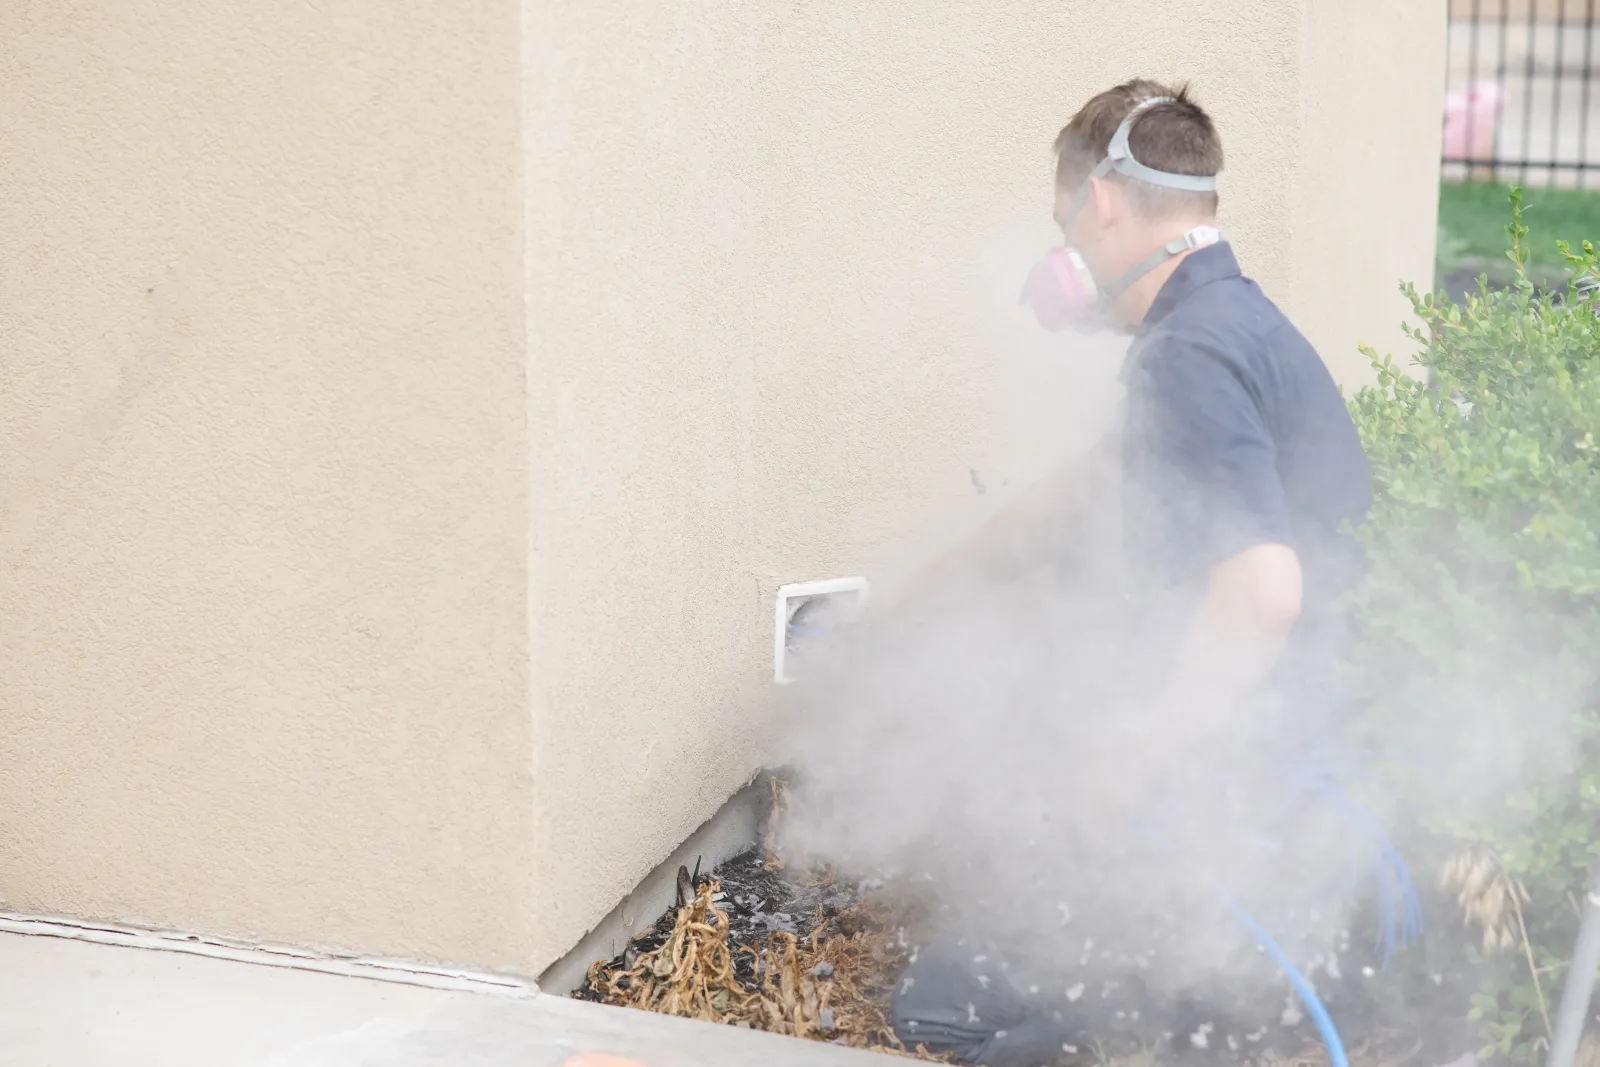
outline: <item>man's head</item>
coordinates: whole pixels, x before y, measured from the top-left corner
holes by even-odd
[[[1156,247],[1196,226],[1214,223],[1217,209],[1217,193],[1163,187],[1113,171],[1101,177],[1090,176],[1105,157],[1116,130],[1141,103],[1165,97],[1171,99],[1142,108],[1129,131],[1128,146],[1134,160],[1146,167],[1173,175],[1215,176],[1223,166],[1222,145],[1210,117],[1189,96],[1186,86],[1170,87],[1140,78],[1102,92],[1088,101],[1056,137],[1055,216],[1068,244],[1078,249],[1097,277],[1109,280],[1123,275]]]

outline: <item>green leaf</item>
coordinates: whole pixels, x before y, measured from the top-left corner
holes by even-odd
[[[1469,847],[1492,855],[1532,898],[1521,906],[1530,944],[1511,953],[1480,953],[1470,929],[1462,953],[1482,985],[1467,1010],[1489,1054],[1515,1064],[1538,1064],[1544,1027],[1526,956],[1535,959],[1547,998],[1559,986],[1576,928],[1571,904],[1600,845],[1600,514],[1600,303],[1579,288],[1584,279],[1600,281],[1600,258],[1592,241],[1556,246],[1569,271],[1565,291],[1537,289],[1526,272],[1530,253],[1521,189],[1510,191],[1506,258],[1516,266],[1513,284],[1495,289],[1486,276],[1460,301],[1402,284],[1417,321],[1400,332],[1417,351],[1407,363],[1364,345],[1375,382],[1351,394],[1347,403],[1372,467],[1375,495],[1369,518],[1356,533],[1368,551],[1368,575],[1348,599],[1359,636],[1349,662],[1351,685],[1364,699],[1355,728],[1376,750],[1383,771],[1367,786],[1380,810],[1404,804],[1438,836],[1427,847],[1445,856]]]

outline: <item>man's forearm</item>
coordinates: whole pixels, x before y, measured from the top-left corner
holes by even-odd
[[[1254,625],[1208,599],[1186,632],[1173,670],[1163,691],[1162,705],[1178,716],[1180,732],[1203,736],[1226,726],[1229,713],[1265,678],[1280,657],[1286,642],[1288,632]]]
[[[1298,559],[1290,548],[1281,545],[1264,545],[1248,550],[1218,566],[1213,572],[1205,598],[1188,627],[1160,701],[1163,734],[1178,750],[1228,730],[1234,713],[1248,695],[1260,685],[1280,658],[1300,610],[1301,576]]]

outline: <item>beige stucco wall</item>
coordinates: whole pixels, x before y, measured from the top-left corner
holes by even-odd
[[[1110,395],[1015,309],[1020,272],[1049,241],[1050,137],[1088,93],[1136,73],[1192,79],[1228,144],[1224,216],[1247,266],[1348,372],[1348,342],[1399,320],[1392,282],[1430,262],[1439,79],[1427,64],[1363,65],[1362,116],[1350,113],[1351,62],[1325,36],[1427,56],[1443,42],[1428,20],[1342,0],[1220,0],[1198,16],[1189,0],[774,5],[736,2],[446,5],[330,2],[260,12],[248,3],[97,2],[0,10],[0,87],[9,103],[0,131],[0,690],[0,885],[6,904],[535,971],[567,948],[746,778],[764,754],[772,592],[781,582],[885,571],[925,536],[977,506],[971,471],[993,485],[1028,466],[1024,413],[1054,433],[1092,424]],[[1351,141],[1398,176],[1379,196],[1352,181]],[[1061,390],[1030,389],[1027,374],[1048,364]]]
[[[1441,0],[1399,4],[1384,0],[1317,0],[1309,5],[1300,26],[1298,51],[1301,73],[1287,224],[1283,230],[1284,278],[1274,292],[1347,387],[1370,380],[1370,361],[1357,350],[1363,342],[1403,362],[1413,347],[1399,329],[1410,305],[1396,293],[1400,280],[1412,281],[1422,293],[1432,289],[1439,182],[1440,126],[1443,106],[1445,13]]]
[[[0,784],[0,887],[10,908],[138,920],[203,930],[512,965],[524,961],[532,868],[526,620],[526,424],[523,365],[517,14],[514,3],[256,3],[209,0],[0,4]]]

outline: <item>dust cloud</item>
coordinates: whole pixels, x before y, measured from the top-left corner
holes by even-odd
[[[1184,613],[1127,593],[1140,585],[1123,549],[1115,430],[1121,341],[1054,337],[1008,323],[1016,459],[1011,500],[1053,494],[1050,520],[976,560],[918,559],[874,587],[874,607],[808,655],[806,673],[786,694],[779,762],[793,770],[797,800],[787,828],[787,848],[925,895],[934,915],[928,938],[994,946],[1008,959],[1013,983],[1065,1004],[1133,980],[1161,1001],[1249,1004],[1265,1026],[1297,1025],[1302,1015],[1279,969],[1224,904],[1235,899],[1257,917],[1319,988],[1378,967],[1420,920],[1400,883],[1388,811],[1369,821],[1326,781],[1366,760],[1361,737],[1340,736],[1332,745],[1283,728],[1297,709],[1267,706],[1239,720],[1213,750],[1198,752],[1135,811],[1108,810],[1098,794],[1113,759],[1136,759],[1147,733],[1161,728],[1146,711],[1168,668]],[[1533,729],[1504,712],[1526,698],[1508,687],[1526,672],[1505,669],[1509,657],[1528,654],[1529,640],[1512,614],[1500,633],[1455,635],[1484,652],[1471,678],[1408,678],[1398,662],[1390,702],[1409,706],[1388,740],[1418,763],[1416,808],[1485,812],[1500,807],[1519,775],[1565,751],[1564,714],[1581,696],[1565,681],[1583,672],[1552,675]],[[1071,473],[1043,492],[1038,479],[1063,469]]]

